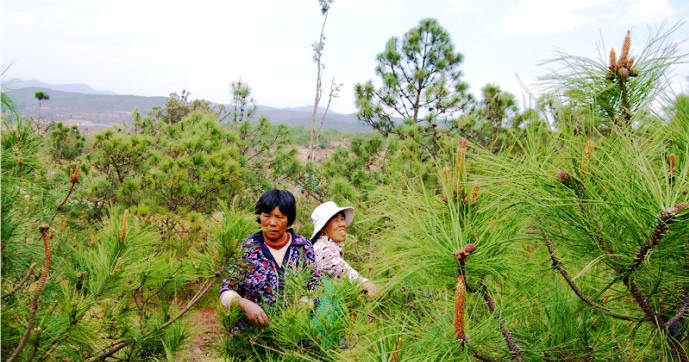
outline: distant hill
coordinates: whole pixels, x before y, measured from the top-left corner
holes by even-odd
[[[313,106],[308,106],[292,108],[274,108],[258,105],[256,114],[264,116],[274,123],[283,123],[292,126],[298,126],[311,127]],[[358,120],[355,114],[342,114],[333,112],[329,110],[323,123],[323,129],[333,129],[344,132],[354,132],[369,131],[373,129]],[[320,107],[317,114],[316,119],[317,124],[320,124],[325,109]]]
[[[38,90],[47,93],[50,98],[42,103],[40,110],[40,119],[45,120],[51,120],[69,123],[109,126],[131,122],[131,115],[134,109],[138,108],[141,114],[146,115],[154,106],[163,107],[168,97],[157,96],[153,97],[130,95],[120,95],[109,92],[99,92],[84,84],[76,84],[55,86],[34,80],[28,81],[15,80],[2,83],[2,91],[9,95],[15,103],[20,114],[25,117],[37,117],[39,113],[39,105],[35,95]],[[256,116],[264,116],[274,123],[281,123],[293,126],[311,127],[312,106],[289,108],[278,108],[258,105]],[[323,128],[347,132],[370,131],[372,128],[358,121],[355,114],[342,114],[329,111],[324,122]],[[324,110],[321,106],[316,121],[320,123]]]
[[[29,80],[23,80],[15,78],[5,82],[3,82],[2,87],[3,91],[7,91],[15,89],[28,88],[32,87],[43,88],[65,92],[89,94],[101,94],[114,95],[117,93],[110,91],[98,91],[85,84],[75,83],[76,84],[53,85],[41,82],[35,79]]]
[[[46,93],[51,97],[40,106],[40,118],[44,120],[65,121],[85,121],[102,124],[112,125],[131,121],[131,112],[138,107],[141,113],[145,114],[155,106],[163,106],[168,98],[164,97],[149,97],[126,95],[87,94],[81,93],[66,92],[40,87],[32,87],[9,90],[4,90],[15,103],[20,114],[25,117],[32,117],[36,118],[39,113],[39,105],[35,95],[38,90]]]

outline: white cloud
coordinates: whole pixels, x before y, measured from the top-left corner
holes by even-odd
[[[611,11],[613,0],[591,0],[569,1],[541,0],[523,0],[508,7],[508,13],[498,26],[498,30],[501,35],[512,36],[537,35],[547,35],[559,33],[563,31],[593,23],[604,13]]]
[[[317,40],[324,19],[315,0],[266,0],[256,1],[210,0],[170,0],[163,2],[132,0],[109,2],[94,0],[2,0],[2,61],[14,63],[4,77],[33,78],[53,84],[84,83],[98,89],[130,94],[167,96],[171,92],[190,91],[193,97],[223,102],[229,100],[229,84],[240,78],[248,83],[260,104],[279,106],[302,106],[313,102],[316,72],[311,45]],[[334,77],[344,84],[340,98],[333,102],[333,110],[353,113],[353,84],[377,79],[375,57],[382,51],[388,38],[401,36],[424,18],[436,18],[450,34],[457,50],[467,57],[462,69],[473,92],[489,83],[497,83],[502,89],[521,95],[515,84],[515,72],[525,80],[544,72],[535,66],[550,49],[561,48],[572,54],[597,57],[595,44],[603,40],[609,43],[602,52],[619,47],[627,29],[632,29],[633,46],[642,46],[647,26],[657,26],[659,19],[678,17],[689,12],[686,0],[585,0],[581,1],[547,0],[336,0],[332,5],[325,29],[326,37],[324,86]],[[680,38],[687,38],[684,25]]]
[[[23,27],[26,26],[33,26],[37,24],[36,14],[26,11],[9,11],[5,10],[5,15],[6,15],[3,19],[3,26],[8,26],[7,23],[11,23],[11,26]]]
[[[455,15],[458,14],[474,14],[480,11],[481,5],[482,4],[481,0],[446,0],[447,6],[448,4],[447,13]]]
[[[639,0],[635,1],[624,2],[618,18],[616,19],[619,24],[625,26],[630,24],[645,23],[654,23],[663,21],[665,19],[671,19],[676,18],[677,15],[675,10],[667,0]]]
[[[523,0],[510,6],[507,14],[497,26],[497,30],[501,35],[512,36],[519,36],[534,35],[541,36],[557,34],[567,31],[593,26],[598,27],[629,26],[633,24],[656,23],[666,19],[677,18],[677,13],[668,0],[592,0],[570,1],[542,0]]]
[[[365,13],[369,13],[390,14],[397,13],[402,11],[408,7],[408,3],[404,2],[398,2],[400,3],[388,4],[368,4],[360,6],[356,9],[360,12]]]

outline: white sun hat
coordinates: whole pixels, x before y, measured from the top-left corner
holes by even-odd
[[[354,207],[339,207],[334,201],[328,201],[323,203],[314,209],[311,215],[311,220],[314,226],[314,230],[310,240],[315,241],[313,240],[330,219],[343,210],[347,227],[352,223],[354,216]]]

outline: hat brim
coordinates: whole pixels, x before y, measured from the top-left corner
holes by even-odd
[[[350,207],[339,207],[332,210],[327,217],[323,217],[314,227],[313,233],[310,239],[313,242],[315,238],[327,224],[333,216],[337,215],[339,212],[344,211],[345,217],[345,221],[347,226],[351,225],[354,217],[354,208]]]

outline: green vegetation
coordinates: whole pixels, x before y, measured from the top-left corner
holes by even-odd
[[[393,134],[403,139],[413,139],[418,144],[426,148],[434,158],[439,151],[437,126],[451,126],[450,120],[456,119],[468,106],[473,98],[468,93],[468,85],[460,80],[461,74],[459,67],[463,59],[462,54],[454,52],[454,46],[447,31],[433,19],[425,19],[420,22],[419,26],[411,29],[401,40],[395,37],[388,41],[385,51],[377,56],[376,74],[382,79],[383,85],[377,90],[371,81],[355,86],[359,119],[373,127],[384,135]],[[403,123],[398,125],[393,121],[395,116],[403,118]]]
[[[1,111],[2,110],[1,114],[3,119],[9,118],[13,120],[19,118],[17,108],[14,100],[4,92],[0,93],[1,107]],[[4,76],[10,66],[6,66],[3,64],[0,68],[0,76]]]
[[[195,310],[212,309],[219,335],[203,352],[208,359],[279,361],[656,361],[689,361],[689,96],[668,94],[663,74],[671,63],[682,60],[661,29],[636,59],[630,52],[631,37],[602,64],[565,54],[554,60],[565,70],[543,77],[553,91],[539,99],[539,109],[518,110],[511,94],[486,84],[480,101],[469,99],[457,77],[460,58],[436,21],[427,18],[405,36],[401,49],[394,37],[380,59],[379,73],[388,83],[379,91],[370,83],[357,87],[360,120],[375,126],[375,132],[346,134],[324,129],[315,159],[307,160],[312,130],[272,124],[266,117],[255,117],[250,87],[241,81],[232,84],[233,110],[173,93],[164,105],[144,114],[133,111],[131,127],[116,127],[89,136],[59,124],[51,125],[45,138],[35,119],[2,117],[2,356],[6,361],[78,360],[183,360],[199,325],[191,316]],[[309,215],[314,206],[327,199],[356,207],[358,213],[345,248],[346,260],[383,289],[374,297],[362,296],[357,288],[342,280],[332,281],[338,313],[325,316],[298,302],[299,283],[287,285],[285,300],[268,312],[272,323],[239,346],[226,336],[239,311],[222,309],[217,294],[223,267],[233,257],[239,243],[257,227],[252,208],[257,197],[270,187],[291,189],[298,198],[297,233],[311,235]],[[417,98],[404,98],[411,86],[394,77],[393,67],[413,68],[421,39],[434,39],[436,68],[416,68],[416,80],[437,80],[414,89]],[[405,117],[401,125],[390,121],[393,109],[415,114],[430,105],[442,105],[418,117]],[[13,104],[3,93],[3,106]]]

